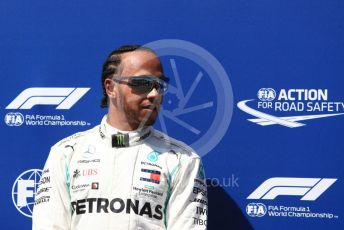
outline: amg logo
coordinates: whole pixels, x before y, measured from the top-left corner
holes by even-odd
[[[324,179],[318,178],[296,178],[274,177],[276,178],[271,178],[265,181],[253,192],[246,199],[262,199],[273,200],[278,196],[283,195],[302,196],[301,200],[314,201],[332,185],[337,179],[323,178]]]
[[[162,211],[162,205],[157,205],[153,207],[154,213],[153,213],[151,204],[148,202],[146,202],[142,205],[140,205],[139,200],[134,200],[128,199],[125,201],[119,198],[115,198],[111,200],[104,198],[90,198],[86,199],[78,200],[71,202],[74,213],[77,215],[88,213],[107,213],[111,212],[114,213],[118,213],[125,212],[129,214],[133,211],[136,214],[141,216],[146,215],[150,218],[154,218],[158,220],[161,220],[163,216]]]

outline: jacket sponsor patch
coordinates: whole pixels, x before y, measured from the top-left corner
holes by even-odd
[[[159,220],[161,220],[163,216],[162,210],[162,206],[158,204],[156,205],[149,202],[145,202],[142,204],[139,200],[135,200],[129,199],[124,200],[120,198],[115,198],[110,200],[106,198],[88,198],[86,199],[77,200],[72,202],[71,203],[74,214],[79,215],[89,213],[120,213],[124,212],[128,214],[133,212],[137,215],[146,216]]]
[[[140,177],[140,180],[143,181],[159,184],[160,182],[160,180],[161,172],[156,170],[146,169],[141,169],[141,173],[142,172],[144,173],[144,177]]]

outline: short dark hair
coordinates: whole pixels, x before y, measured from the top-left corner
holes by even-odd
[[[108,95],[107,95],[104,83],[105,79],[110,78],[114,75],[118,73],[118,66],[120,65],[121,61],[121,54],[138,50],[142,50],[150,52],[156,55],[156,53],[150,48],[140,45],[124,45],[112,51],[108,56],[105,61],[103,65],[102,72],[101,81],[103,92],[103,96],[101,100],[101,107],[103,108],[108,107]]]

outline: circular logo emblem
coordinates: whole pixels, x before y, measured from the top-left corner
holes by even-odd
[[[13,203],[19,212],[24,215],[31,218],[32,216],[32,212],[34,204],[34,200],[38,185],[42,174],[42,170],[38,169],[31,169],[26,171],[19,175],[17,179],[15,181],[12,188],[12,197]]]
[[[4,119],[5,123],[9,126],[21,126],[24,122],[24,117],[21,113],[15,112],[16,113],[12,112],[11,112],[6,114]]]
[[[82,156],[85,158],[89,158],[93,156],[94,156],[94,155],[96,152],[96,147],[92,145],[89,145],[86,150],[87,151],[84,151]]]
[[[232,117],[233,107],[233,96],[232,89],[228,74],[220,63],[213,55],[203,48],[193,43],[187,41],[174,39],[164,39],[145,44],[145,46],[152,48],[164,63],[165,60],[164,69],[169,70],[171,78],[167,93],[164,97],[166,103],[161,107],[158,120],[162,131],[183,140],[196,150],[199,155],[203,156],[210,152],[221,140],[227,131]]]
[[[155,151],[153,151],[149,153],[147,157],[148,160],[152,162],[156,162],[158,159],[158,157],[159,153]]]
[[[266,215],[267,210],[266,206],[262,203],[249,203],[246,207],[246,212],[249,216],[254,217],[262,217]]]
[[[257,98],[258,96],[259,100],[264,101],[271,101],[275,99],[276,95],[276,93],[274,89],[270,88],[263,88],[259,89],[259,90],[257,94]]]

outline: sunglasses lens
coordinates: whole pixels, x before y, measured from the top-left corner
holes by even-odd
[[[138,93],[148,93],[154,88],[160,93],[164,93],[167,89],[167,83],[155,79],[147,78],[142,78],[138,79],[131,79],[131,82],[130,82],[133,89]]]
[[[131,82],[131,87],[138,93],[146,93],[150,91],[152,87],[152,86],[151,82],[145,79],[131,79],[130,84]]]

